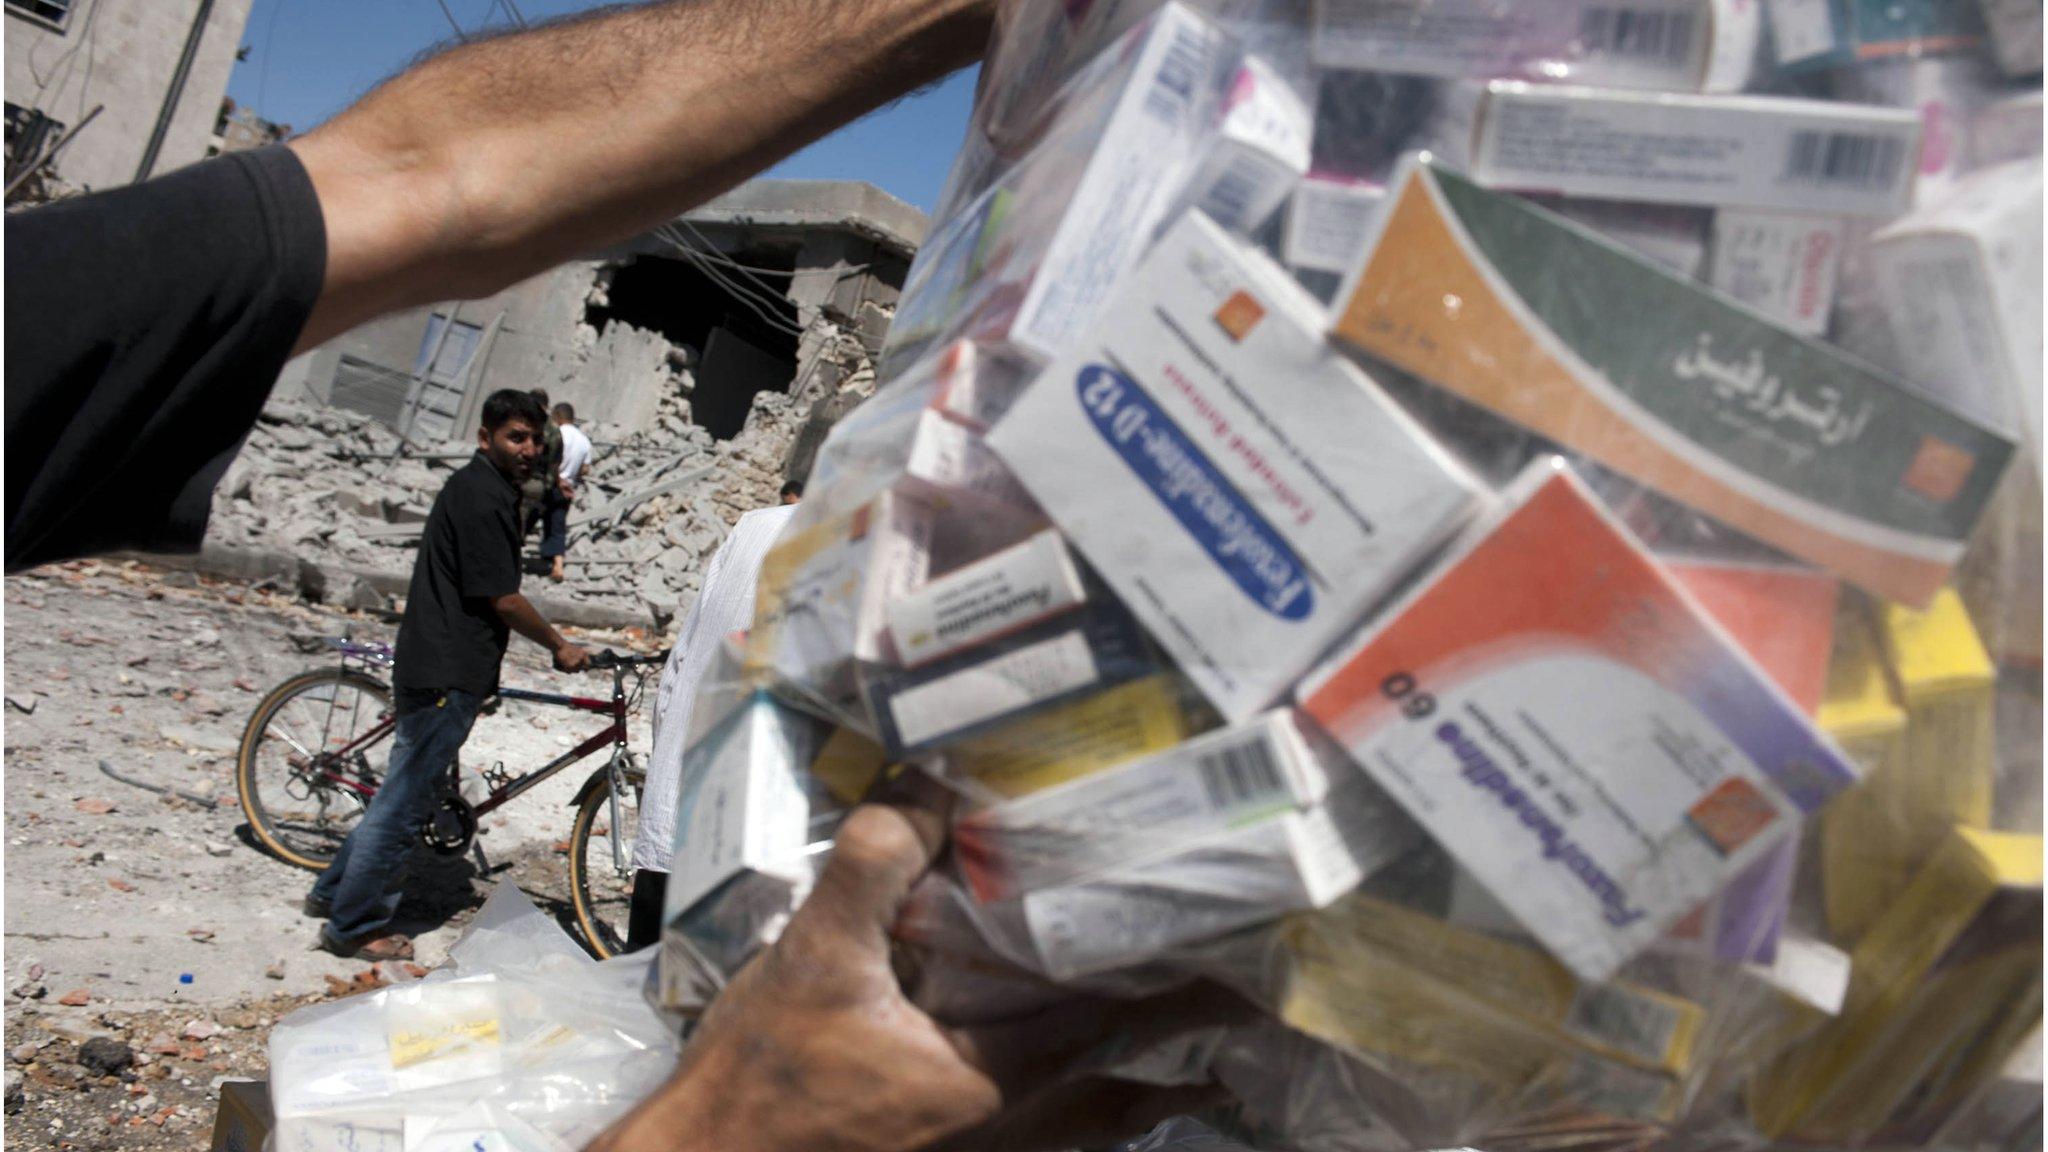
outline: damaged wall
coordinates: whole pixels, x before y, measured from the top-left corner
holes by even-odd
[[[553,401],[569,401],[598,448],[590,484],[570,514],[571,540],[565,584],[529,576],[526,589],[545,609],[666,623],[696,590],[702,566],[741,513],[774,504],[785,477],[802,479],[828,422],[874,389],[874,364],[924,221],[921,214],[869,186],[844,182],[757,181],[686,217],[696,250],[719,255],[681,259],[671,238],[646,236],[592,259],[570,262],[480,301],[410,310],[366,325],[288,364],[256,429],[216,494],[208,546],[298,558],[302,591],[319,599],[372,607],[403,588],[425,513],[450,472],[467,460],[483,398],[496,388],[545,388]],[[450,333],[430,371],[438,414],[401,458],[394,426],[410,425],[404,399],[444,328]]]
[[[739,434],[722,442],[691,420],[680,392],[664,396],[647,428],[630,434],[613,424],[583,422],[597,448],[589,482],[571,512],[567,580],[558,586],[543,576],[527,576],[526,591],[551,615],[568,622],[636,620],[665,630],[698,590],[703,567],[740,514],[776,503],[793,448],[814,406],[778,391],[755,395]],[[397,436],[381,423],[358,413],[274,397],[216,491],[206,541],[209,550],[277,552],[304,560],[300,590],[312,599],[362,608],[386,606],[409,574],[421,526],[439,489],[468,456],[452,447],[430,456],[396,456]],[[855,352],[859,341],[838,341],[832,345],[848,361],[833,366],[846,382],[832,407],[846,409],[873,390],[873,367]],[[538,534],[525,541],[529,557],[537,556]]]
[[[342,405],[413,429],[415,442],[468,439],[484,396],[498,388],[541,389],[576,406],[579,416],[635,431],[650,427],[665,404],[684,400],[683,416],[723,440],[740,434],[757,392],[773,389],[796,395],[836,390],[847,383],[836,344],[847,330],[867,349],[878,348],[924,223],[922,215],[869,186],[851,182],[755,181],[689,215],[665,236],[645,235],[595,258],[568,263],[486,299],[396,313],[345,335],[288,365],[272,395],[282,400]],[[415,421],[406,399],[436,348],[426,421]],[[678,237],[692,245],[688,259],[677,248]]]

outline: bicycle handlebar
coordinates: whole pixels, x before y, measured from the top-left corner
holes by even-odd
[[[621,655],[609,649],[604,649],[592,654],[585,668],[590,671],[608,671],[615,668],[658,665],[666,662],[669,653],[667,649],[648,656]]]

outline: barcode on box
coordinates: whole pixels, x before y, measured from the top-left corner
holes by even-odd
[[[1641,11],[1633,8],[1598,6],[1588,8],[1582,13],[1578,37],[1584,55],[1659,61],[1676,65],[1686,63],[1694,54],[1699,24],[1697,14],[1689,11]]]
[[[1223,811],[1285,798],[1286,790],[1267,741],[1261,733],[1259,738],[1246,743],[1217,750],[1203,757],[1198,765],[1211,810]]]
[[[1592,1044],[1646,1064],[1662,1064],[1680,1022],[1678,1008],[1616,985],[1583,987],[1574,1001],[1565,1025],[1566,1031]]]
[[[1790,140],[1781,182],[1873,189],[1882,189],[1896,184],[1906,159],[1906,142],[1897,136],[1815,131],[1795,131]]]
[[[1182,28],[1175,32],[1156,76],[1145,97],[1144,106],[1146,112],[1167,125],[1177,125],[1186,114],[1207,56],[1204,40],[1194,29]]]

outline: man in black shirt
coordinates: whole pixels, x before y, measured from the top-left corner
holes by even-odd
[[[578,671],[588,662],[587,653],[557,633],[520,593],[519,485],[539,460],[547,412],[529,393],[499,389],[483,404],[478,453],[447,481],[432,507],[417,554],[397,642],[394,675],[397,723],[388,770],[371,806],[307,897],[307,911],[326,918],[320,946],[339,955],[388,960],[411,958],[411,941],[387,930],[403,896],[401,878],[408,858],[442,794],[442,781],[486,698],[493,694],[512,629],[551,650],[557,670]]]

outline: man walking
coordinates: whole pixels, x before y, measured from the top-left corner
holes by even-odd
[[[563,444],[555,424],[548,422],[544,427],[540,453],[533,467],[519,485],[520,498],[519,523],[522,540],[545,523],[547,513],[557,496],[556,476],[562,455]],[[544,414],[549,408],[549,398],[546,390],[536,388],[528,392]]]
[[[556,670],[574,672],[587,665],[588,653],[563,638],[520,593],[519,487],[541,454],[548,414],[529,393],[500,389],[484,401],[476,456],[447,481],[432,507],[417,554],[395,651],[394,685],[397,722],[388,771],[370,806],[305,900],[306,912],[326,919],[319,945],[338,955],[388,961],[412,957],[411,940],[388,930],[403,895],[402,874],[422,828],[439,801],[442,776],[466,739],[482,703],[497,691],[500,665],[512,630],[550,650]]]
[[[550,478],[554,486],[548,501],[541,555],[551,561],[550,577],[555,583],[565,580],[564,559],[567,546],[567,512],[590,465],[592,444],[576,425],[573,406],[566,401],[553,406],[553,422],[558,434],[560,447],[558,473]]]

